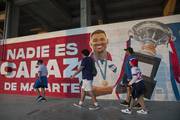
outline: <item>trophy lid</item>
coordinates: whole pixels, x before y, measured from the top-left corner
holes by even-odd
[[[172,35],[172,32],[170,28],[166,25],[160,22],[156,21],[144,21],[142,22],[141,22],[133,26],[131,30],[130,29],[129,34],[133,36],[133,40],[134,39],[138,41],[145,42],[143,43],[151,42],[155,44],[155,45],[166,44],[168,43]]]

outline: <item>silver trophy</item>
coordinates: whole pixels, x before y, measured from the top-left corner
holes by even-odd
[[[139,41],[143,43],[142,47],[142,51],[143,53],[148,55],[155,56],[156,54],[156,47],[157,45],[166,44],[171,40],[172,34],[172,32],[170,28],[166,25],[160,22],[156,21],[143,21],[145,22],[141,22],[133,26],[131,30],[129,32],[129,36],[132,36],[133,38],[133,40],[135,40]]]
[[[155,77],[157,73],[161,60],[161,58],[157,57],[156,56],[156,48],[158,45],[167,44],[168,44],[171,39],[172,41],[172,32],[170,28],[166,25],[160,22],[156,21],[143,21],[145,22],[141,22],[133,26],[129,31],[129,35],[131,40],[133,40],[140,41],[142,44],[140,53],[138,52],[135,53],[137,58],[138,58],[140,69],[141,67],[142,71],[145,87],[145,91],[144,96],[149,99],[150,99],[154,90],[156,84]]]

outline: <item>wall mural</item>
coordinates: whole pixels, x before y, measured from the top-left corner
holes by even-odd
[[[38,59],[43,59],[48,68],[48,81],[47,96],[62,97],[69,97],[67,98],[79,97],[80,93],[80,88],[79,84],[81,80],[81,74],[77,75],[75,79],[70,79],[71,75],[74,74],[81,61],[81,50],[86,49],[84,48],[91,50],[91,56],[96,60],[95,65],[98,73],[93,82],[93,89],[96,95],[100,99],[115,99],[124,97],[124,92],[121,91],[121,87],[125,67],[124,64],[126,56],[124,49],[130,46],[134,49],[136,55],[139,61],[139,67],[141,68],[146,87],[146,92],[145,96],[147,99],[156,100],[175,101],[180,100],[180,67],[179,63],[180,57],[180,21],[174,22],[174,18],[179,18],[180,16],[169,17],[146,20],[134,21],[103,25],[55,32],[38,35],[16,38],[7,40],[7,44],[5,44],[5,59],[0,62],[0,94],[12,94],[31,95],[35,95],[35,92],[33,88],[34,82],[36,80],[37,66],[36,64]],[[97,30],[103,30],[106,35],[104,36],[92,36],[95,37],[104,37],[99,42],[96,38],[92,39],[91,33]]]

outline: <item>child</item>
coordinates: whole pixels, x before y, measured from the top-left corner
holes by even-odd
[[[82,71],[82,78],[83,80],[81,90],[81,97],[79,102],[77,105],[76,103],[74,104],[73,105],[81,108],[83,104],[86,94],[87,91],[90,96],[91,96],[93,103],[93,107],[90,107],[89,110],[96,110],[100,108],[97,101],[95,96],[92,90],[93,74],[92,75],[93,69],[93,63],[94,65],[93,61],[94,62],[92,58],[90,57],[88,57],[90,52],[86,49],[85,48],[82,52],[83,59],[82,60],[81,65],[80,67],[74,75],[72,75],[71,79],[73,79],[78,73]]]
[[[136,98],[137,98],[137,102],[140,104],[142,109],[137,111],[137,113],[142,114],[147,114],[147,111],[145,107],[143,95],[144,93],[144,87],[145,89],[143,78],[142,80],[142,75],[140,69],[138,67],[138,60],[135,58],[130,59],[130,62],[129,62],[131,66],[132,80],[130,81],[128,85],[131,86],[131,96],[130,107],[127,109],[123,109],[120,111],[124,113],[131,114],[132,112],[132,108]]]
[[[36,81],[35,80],[34,88],[36,89],[38,96],[36,100],[38,101],[36,102],[39,102],[43,100],[47,101],[45,97],[45,88],[47,88],[47,83],[48,85],[47,81],[47,77],[48,73],[47,68],[43,63],[43,60],[38,60],[37,64],[38,66],[38,77]],[[40,92],[39,88],[41,88],[42,95],[41,96]]]

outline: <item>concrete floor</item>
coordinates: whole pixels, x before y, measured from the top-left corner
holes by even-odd
[[[92,103],[88,100],[87,99],[85,103],[86,107],[82,109],[75,107],[72,105],[74,102],[78,102],[78,99],[74,99],[48,98],[48,102],[36,103],[35,101],[35,97],[30,96],[10,95],[0,95],[0,120],[180,120],[180,102],[165,102],[146,101],[146,105],[149,111],[149,115],[140,115],[136,113],[136,110],[133,110],[133,114],[131,115],[124,114],[119,111],[124,108],[126,108],[118,103],[120,102],[116,100],[99,100],[99,102],[102,107],[100,110],[92,111],[88,110],[88,106]]]

